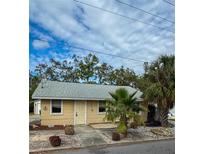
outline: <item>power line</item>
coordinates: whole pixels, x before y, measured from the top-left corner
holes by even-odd
[[[114,0],[117,2],[130,7],[143,12],[147,14],[151,15],[164,20],[166,21],[174,24],[175,22],[162,17],[158,15],[154,14],[142,9],[127,3],[123,2],[119,0]]]
[[[176,6],[174,4],[166,0],[163,0],[164,2],[169,4],[173,6]]]
[[[148,61],[139,60],[125,57],[116,55],[110,54],[95,50],[89,49],[84,48],[71,45],[68,45],[69,47],[77,49],[84,50],[97,53],[102,54],[109,56],[120,58],[134,61],[139,62],[143,62],[144,63]]]
[[[109,56],[120,58],[134,61],[139,62],[143,62],[144,63],[149,61],[147,61],[139,60],[125,57],[111,54],[105,53],[98,50],[89,49],[76,46],[70,45],[66,43],[65,45],[65,43],[61,43],[61,45],[70,47],[76,49],[88,51],[97,53],[102,54]],[[53,43],[57,44],[55,43],[60,44],[59,42],[58,42],[51,42]],[[44,40],[40,40],[42,41],[47,42],[49,41]]]
[[[96,6],[86,3],[76,0],[72,0],[78,3],[80,3],[87,6],[98,9],[99,10],[110,13],[111,14],[119,16],[125,18],[129,19],[133,21],[135,21],[148,25],[152,26],[159,29],[163,30],[173,33],[175,32],[165,29],[167,28],[159,27],[158,26],[148,23],[147,23],[138,19],[123,15],[124,14],[120,14],[109,10],[107,10]]]

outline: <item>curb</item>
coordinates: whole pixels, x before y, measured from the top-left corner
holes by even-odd
[[[29,150],[29,152],[30,154],[35,153],[46,152],[60,150],[72,150],[70,151],[74,150],[83,149],[89,148],[100,147],[98,148],[106,147],[126,145],[138,143],[143,143],[157,141],[155,142],[160,141],[172,140],[176,138],[174,137],[166,137],[168,138],[156,139],[149,139],[143,140],[133,141],[129,141],[112,143],[94,145],[81,147],[63,147],[49,148],[43,149],[33,150]]]

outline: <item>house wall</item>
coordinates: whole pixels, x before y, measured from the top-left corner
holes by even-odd
[[[63,100],[63,114],[59,115],[52,115],[50,112],[50,100],[41,100],[41,125],[59,125],[74,124],[74,102],[76,101],[70,100]],[[105,116],[105,113],[98,113],[98,101],[87,100],[86,114],[87,118],[86,119],[86,124],[95,123],[99,123],[108,122],[103,120]],[[141,115],[146,122],[147,114],[146,112],[142,112]]]
[[[59,125],[74,124],[73,111],[74,113],[74,101],[67,100],[63,100],[63,114],[59,115],[54,115],[50,114],[50,100],[41,100],[41,125]]]
[[[91,100],[89,101],[88,99],[87,104],[87,124],[92,123],[98,123],[107,122],[102,119],[106,116],[104,115],[106,114],[98,113],[98,101],[91,101]]]

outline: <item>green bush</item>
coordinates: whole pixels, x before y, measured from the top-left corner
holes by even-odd
[[[145,126],[145,123],[142,117],[143,116],[137,115],[136,115],[134,119],[133,119],[137,126]]]
[[[124,122],[120,122],[117,128],[117,132],[120,133],[125,134],[127,132],[127,128]]]

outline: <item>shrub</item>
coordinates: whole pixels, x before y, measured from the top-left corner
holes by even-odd
[[[134,121],[137,125],[138,126],[145,126],[144,120],[143,120],[142,116],[138,115],[136,115],[134,119]]]
[[[65,134],[68,135],[74,135],[75,131],[74,130],[74,126],[72,125],[68,125],[66,126],[65,127]]]
[[[117,132],[120,133],[124,133],[128,130],[127,129],[126,125],[122,122],[120,122],[117,128]]]
[[[131,122],[130,124],[130,128],[136,129],[138,127],[138,123],[134,121],[135,122]]]
[[[120,122],[117,128],[117,132],[123,134],[125,138],[127,135],[127,127],[124,122]]]
[[[59,136],[50,136],[49,139],[50,143],[53,147],[60,146],[61,142],[61,140]]]
[[[119,141],[120,139],[120,134],[116,132],[113,132],[112,135],[112,140],[115,141]]]

